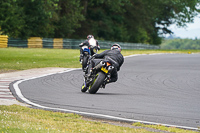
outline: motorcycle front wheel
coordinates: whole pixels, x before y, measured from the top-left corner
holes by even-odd
[[[87,56],[83,56],[82,66],[82,70],[84,70],[85,69],[87,65],[88,57]]]
[[[98,72],[95,77],[94,81],[92,83],[89,87],[89,93],[91,94],[95,94],[99,89],[99,88],[103,83],[106,76],[103,72]]]

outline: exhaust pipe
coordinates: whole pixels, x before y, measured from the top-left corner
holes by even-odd
[[[110,71],[111,73],[114,68],[114,66],[109,66],[108,69],[109,73]]]
[[[99,69],[103,66],[105,66],[105,62],[102,61],[92,69],[97,70]]]

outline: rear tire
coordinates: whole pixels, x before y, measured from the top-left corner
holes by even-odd
[[[93,82],[89,87],[89,93],[91,94],[95,94],[99,89],[99,88],[103,83],[106,75],[102,72],[98,72]]]

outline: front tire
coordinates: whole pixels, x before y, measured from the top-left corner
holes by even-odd
[[[98,72],[93,82],[89,87],[89,93],[91,94],[95,94],[99,89],[99,88],[103,83],[106,75],[102,72]]]
[[[86,70],[85,69],[87,65],[88,57],[87,56],[83,56],[82,66],[82,70]]]

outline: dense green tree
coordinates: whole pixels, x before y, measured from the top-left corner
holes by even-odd
[[[152,44],[160,45],[162,38],[162,34],[173,33],[167,28],[172,24],[176,24],[181,27],[192,21],[193,23],[193,18],[199,13],[198,6],[200,4],[200,0],[159,0],[66,0],[16,0],[0,0],[0,22],[1,34],[6,34],[13,37],[27,38],[33,36],[64,38],[84,38],[89,34],[93,34],[97,39],[114,41],[129,42]]]
[[[22,2],[18,5],[21,6],[23,9],[25,25],[24,23],[24,28],[21,32],[23,38],[24,35],[25,37],[34,36],[32,37],[38,36],[42,36],[47,37],[49,32],[47,29],[47,28],[49,21],[48,17],[49,17],[45,10],[44,5],[45,7],[45,2],[42,0],[27,0]]]
[[[80,27],[80,23],[79,22],[80,20],[84,20],[84,17],[82,13],[83,8],[81,7],[80,6],[80,0],[67,0],[69,1],[63,0],[59,0],[58,5],[59,9],[57,10],[56,11],[56,17],[57,19],[52,20],[52,26],[56,27],[55,28],[55,32],[53,36],[54,37],[64,38],[67,37],[69,38],[73,32],[74,32],[76,28]]]
[[[27,38],[33,36],[40,36],[47,37],[49,33],[49,16],[48,12],[45,11],[45,7],[47,3],[47,1],[43,0],[25,0],[27,1],[21,0],[6,0],[0,2],[0,15],[1,13],[0,19],[0,23],[1,29],[3,33],[8,35],[11,37]]]
[[[21,35],[20,31],[23,30],[25,24],[24,17],[23,9],[20,7],[19,7],[17,2],[13,0],[1,0],[0,3],[0,20],[1,34],[5,34],[13,37],[17,37]]]
[[[79,5],[80,0],[67,0],[69,1],[61,0],[25,0],[27,1],[21,0],[5,0],[0,2],[0,15],[1,13],[0,20],[0,24],[1,30],[3,33],[13,37],[25,38],[37,36],[46,37],[69,37],[71,33],[73,33],[75,28],[80,27],[79,20],[83,20],[84,18],[82,14],[81,15],[82,8],[80,8],[80,3]]]
[[[86,20],[81,22],[81,27],[78,29],[76,31],[73,35],[73,37],[81,38],[85,37],[89,34],[93,34],[96,38],[104,40],[119,41],[129,41],[126,27],[124,23],[124,18],[123,13],[125,12],[124,5],[129,3],[129,0],[117,0],[119,1],[111,0],[85,0],[80,3],[84,6],[83,15],[84,13]]]

